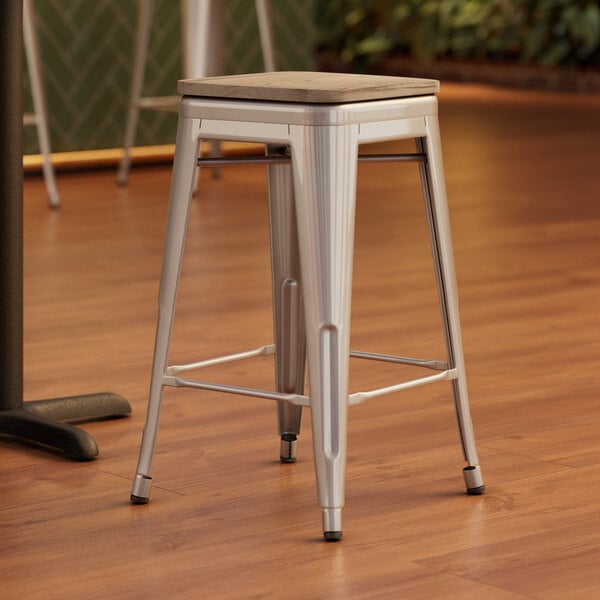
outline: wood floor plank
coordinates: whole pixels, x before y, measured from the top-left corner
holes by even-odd
[[[510,541],[486,545],[466,551],[424,560],[419,563],[493,586],[497,586],[531,598],[564,599],[579,599],[595,597],[600,589],[600,578],[597,528],[589,523],[569,523],[560,528]],[[600,513],[596,510],[593,519],[596,524]]]

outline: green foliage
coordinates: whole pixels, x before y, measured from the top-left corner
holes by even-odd
[[[509,59],[544,65],[565,65],[600,64],[600,8],[598,0],[320,0],[316,3],[320,50],[340,57],[343,62],[366,68],[373,62],[390,54],[407,54],[423,60],[447,57],[485,59]]]

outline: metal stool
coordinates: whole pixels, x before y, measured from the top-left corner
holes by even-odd
[[[36,125],[39,146],[42,157],[42,166],[50,207],[57,207],[61,204],[56,186],[54,171],[51,159],[51,153],[48,129],[48,123],[39,49],[35,20],[35,13],[31,0],[23,0],[23,30],[24,42],[34,113],[25,113],[23,121],[24,125]]]
[[[183,68],[185,77],[197,78],[223,74],[224,0],[180,0],[180,9],[182,22]],[[145,69],[151,30],[154,0],[139,0],[138,25],[128,113],[123,145],[123,153],[118,171],[117,180],[120,185],[126,185],[131,164],[131,149],[134,143],[140,109],[146,109],[176,112],[179,101],[179,96],[153,97],[142,97]],[[275,71],[274,45],[271,28],[270,7],[270,0],[255,0],[260,39],[265,71]],[[219,155],[218,146],[213,146],[213,153]]]
[[[135,504],[148,502],[151,483],[150,471],[164,386],[182,386],[267,398],[278,402],[282,461],[293,463],[302,407],[311,408],[318,495],[326,540],[340,540],[344,487],[348,407],[381,395],[439,381],[451,382],[466,466],[463,471],[468,494],[482,494],[484,487],[476,450],[469,408],[459,320],[457,294],[437,116],[437,80],[321,73],[279,72],[180,81],[181,102],[159,302],[159,313],[148,412],[131,499]],[[268,164],[271,230],[275,344],[233,355],[182,365],[168,366],[168,356],[189,206],[197,164],[223,164],[236,159],[220,158],[196,159],[200,139],[251,141],[267,144],[267,156],[253,159]],[[349,350],[351,289],[357,160],[417,161],[420,169],[447,349],[447,360],[425,360]],[[184,372],[248,357],[276,353],[276,392],[224,385],[181,376]],[[366,392],[348,393],[348,365],[350,356],[420,366],[437,371],[431,375]],[[417,150],[414,154],[358,156],[358,144],[392,140],[415,137]],[[303,392],[305,349],[308,360],[310,395]]]

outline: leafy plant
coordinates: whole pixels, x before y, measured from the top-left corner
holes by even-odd
[[[374,61],[391,54],[408,54],[424,61],[442,57],[508,59],[544,65],[563,65],[600,64],[600,4],[593,0],[322,0],[316,4],[320,49],[325,52],[337,56],[344,62],[366,70]]]
[[[585,62],[595,54],[597,55],[600,42],[600,10],[597,2],[560,0],[539,0],[531,4],[527,15],[528,27],[528,35],[524,41],[522,55],[523,61],[545,64],[574,64]]]

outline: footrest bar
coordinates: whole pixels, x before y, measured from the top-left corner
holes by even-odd
[[[420,359],[398,356],[381,354],[359,351],[354,351],[350,350],[350,357],[372,360],[394,363],[422,367],[438,371],[443,371],[448,369],[448,363],[445,361]]]
[[[263,398],[277,401],[281,401],[298,406],[310,407],[310,400],[308,396],[296,394],[289,394],[222,384],[171,376],[165,376],[162,384],[173,387],[188,387],[224,393]],[[450,381],[456,379],[457,375],[456,369],[451,369],[432,376],[417,379],[386,387],[364,392],[359,392],[349,395],[349,405],[360,404],[370,399],[380,396],[440,381]]]
[[[274,343],[246,351],[187,364],[169,366],[166,371],[167,375],[176,375],[179,373],[237,361],[260,356],[266,356],[273,355],[276,350]],[[350,357],[363,359],[401,364],[426,368],[438,371],[443,371],[448,369],[448,363],[445,361],[430,359],[423,359],[351,350]]]
[[[179,373],[236,361],[259,356],[266,356],[275,354],[275,345],[271,344],[247,351],[213,358],[198,362],[181,365],[174,365],[167,367],[166,371],[167,375],[175,375]]]
[[[438,374],[405,382],[403,383],[365,392],[357,392],[349,396],[349,404],[352,405],[360,404],[368,400],[379,396],[396,392],[440,381],[450,381],[457,378],[457,374],[456,369],[451,369]]]
[[[297,394],[289,394],[236,386],[221,384],[170,376],[166,376],[163,381],[164,385],[175,387],[188,387],[232,394],[254,397],[259,397],[271,400],[280,401],[299,406],[310,406],[309,397]]]

